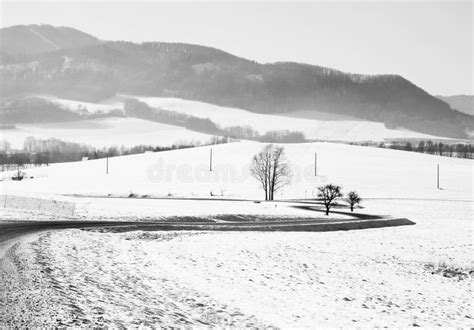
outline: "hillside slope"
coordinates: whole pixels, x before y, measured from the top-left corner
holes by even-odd
[[[272,131],[282,131],[287,130],[303,133],[307,140],[315,140],[356,142],[363,141],[383,141],[387,139],[436,139],[437,137],[411,131],[399,129],[390,129],[378,122],[352,118],[339,118],[326,113],[312,111],[313,115],[325,116],[325,120],[294,117],[293,113],[287,113],[285,117],[280,114],[266,114],[254,113],[240,109],[218,106],[207,103],[173,98],[146,97],[132,96],[122,96],[134,98],[152,107],[202,118],[208,118],[222,128],[234,127],[236,130],[250,128],[262,134]]]
[[[437,97],[450,105],[452,109],[455,109],[462,112],[470,115],[474,115],[474,95],[464,95],[442,96],[438,95],[435,97]]]
[[[213,150],[213,172],[209,171],[210,146],[162,152],[116,157],[109,159],[109,174],[105,175],[105,159],[72,163],[52,164],[48,167],[35,168],[26,172],[36,178],[19,182],[8,181],[0,182],[0,189],[6,194],[82,194],[112,195],[127,196],[132,192],[139,195],[159,196],[210,197],[210,192],[218,196],[242,198],[263,198],[259,183],[251,177],[249,165],[254,154],[262,149],[263,144],[255,142],[239,142],[212,146]],[[345,192],[355,189],[365,198],[412,198],[473,200],[472,183],[472,160],[436,156],[411,152],[329,143],[285,144],[285,151],[290,162],[293,175],[290,185],[282,189],[275,197],[288,199],[310,197],[315,196],[317,186],[328,183],[342,184]],[[314,152],[318,152],[318,176],[314,176]],[[440,167],[440,182],[442,190],[437,189],[436,172],[438,163]]]
[[[152,96],[176,97],[243,109],[260,113],[282,113],[300,111],[322,111],[385,123],[390,128],[401,127],[428,134],[459,138],[467,138],[466,130],[474,130],[474,117],[452,110],[448,104],[432,96],[399,75],[376,75],[372,76],[346,73],[333,69],[298,63],[283,63],[263,64],[237,57],[217,49],[196,45],[154,42],[138,44],[127,42],[104,42],[97,44],[32,55],[0,67],[1,93],[6,96],[27,92],[50,94],[65,98],[89,101],[99,101],[119,93]],[[28,43],[21,38],[16,41]]]
[[[174,145],[197,144],[209,143],[214,136],[193,131],[180,127],[153,122],[135,118],[109,117],[85,120],[73,121],[66,121],[54,123],[18,124],[15,129],[10,129],[0,130],[0,140],[5,140],[11,143],[12,149],[22,149],[26,138],[31,137],[44,140],[54,138],[69,142],[82,143],[98,148],[117,146],[132,147],[140,145],[148,145],[166,147]]]
[[[301,132],[307,140],[315,140],[356,142],[365,141],[384,141],[388,139],[438,139],[438,137],[401,129],[390,129],[386,127],[382,123],[329,113],[312,111],[300,113],[270,114],[253,113],[242,109],[218,106],[209,103],[172,98],[147,97],[119,94],[99,103],[94,103],[57,98],[46,95],[30,95],[22,100],[29,100],[28,105],[34,104],[33,100],[44,100],[44,106],[36,109],[43,114],[41,118],[44,122],[32,121],[17,122],[16,126],[21,129],[21,133],[13,131],[4,131],[3,137],[7,139],[14,137],[17,142],[19,136],[30,135],[34,137],[45,134],[47,126],[52,128],[51,135],[60,133],[54,127],[61,127],[57,123],[68,121],[79,120],[76,126],[86,128],[86,124],[79,122],[85,119],[105,118],[114,116],[121,117],[128,114],[126,109],[130,110],[133,106],[129,100],[138,101],[138,104],[145,104],[154,109],[163,110],[175,114],[191,116],[195,118],[208,119],[219,128],[228,130],[223,132],[208,130],[198,125],[188,125],[184,123],[173,123],[162,120],[163,124],[176,125],[202,133],[246,139],[252,139],[252,130],[262,135],[272,132],[281,131]],[[80,142],[77,130],[72,123],[66,123],[71,130],[66,135],[66,130],[60,134],[64,138],[74,137],[74,141]],[[160,120],[139,116],[148,127],[153,124],[149,120],[160,122]],[[91,126],[91,132],[82,131],[86,140],[91,134],[96,136],[96,129]],[[51,118],[57,114],[51,110],[56,107],[58,112],[63,111],[63,117]],[[5,110],[0,113],[0,117],[6,123],[10,121],[5,115]],[[154,144],[159,144],[164,141],[154,139]],[[170,136],[166,141],[179,138]],[[100,142],[108,141],[113,142],[112,138]],[[123,119],[115,122],[127,121]],[[46,106],[49,111],[44,111]]]
[[[86,46],[99,44],[101,42],[95,37],[72,28],[66,27],[54,27],[50,25],[19,25],[0,29],[0,41],[1,51],[5,61],[8,57],[9,61],[14,61],[16,57],[23,58],[29,55],[60,50],[60,49],[75,48]]]

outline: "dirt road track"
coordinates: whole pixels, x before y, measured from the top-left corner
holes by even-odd
[[[21,236],[50,230],[68,229],[75,228],[106,227],[112,227],[136,225],[141,223],[131,222],[119,222],[91,221],[88,222],[84,221],[0,221],[0,258],[2,258],[5,251],[10,243]]]
[[[65,229],[104,228],[113,232],[121,232],[137,230],[151,231],[190,230],[235,231],[309,231],[313,232],[343,230],[348,230],[374,228],[393,226],[410,225],[415,224],[411,221],[404,218],[387,218],[371,216],[367,218],[359,217],[355,219],[334,220],[314,219],[304,219],[269,221],[229,221],[215,222],[207,219],[188,221],[133,222],[115,221],[4,221],[0,222],[0,253],[4,250],[7,242],[24,235],[44,231]]]
[[[27,234],[48,230],[95,227],[108,227],[127,226],[144,224],[146,223],[134,222],[121,222],[99,221],[4,221],[0,223],[0,244],[8,240]]]

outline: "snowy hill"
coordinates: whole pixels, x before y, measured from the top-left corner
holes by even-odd
[[[211,194],[229,198],[263,198],[259,185],[250,175],[249,166],[252,156],[262,148],[264,144],[253,142],[241,142],[213,146],[213,172],[209,171],[210,147],[204,147],[109,158],[109,175],[105,174],[106,159],[102,159],[71,163],[53,164],[48,167],[43,167],[27,170],[28,175],[35,177],[20,182],[4,181],[0,183],[0,189],[4,194],[36,195],[83,194],[127,196],[131,193],[139,195],[159,196],[210,197]],[[292,184],[276,194],[277,199],[312,198],[317,186],[327,183],[335,183],[343,186],[345,192],[355,189],[365,198],[404,198],[473,200],[472,181],[472,160],[442,157],[418,153],[329,143],[284,144],[293,172]],[[440,164],[441,191],[436,188],[436,164]],[[318,175],[314,176],[314,152],[318,155]]]
[[[407,139],[411,138],[428,139],[437,139],[437,137],[403,129],[388,129],[383,123],[370,121],[334,114],[311,111],[292,113],[288,113],[284,115],[259,114],[236,108],[224,107],[202,102],[171,98],[145,97],[119,94],[115,96],[98,103],[85,102],[58,98],[53,96],[41,95],[30,95],[33,97],[45,99],[73,112],[85,112],[90,114],[99,113],[107,113],[114,110],[123,110],[125,99],[136,99],[147,104],[151,107],[172,111],[201,118],[207,118],[223,128],[235,126],[250,126],[261,134],[275,130],[286,130],[302,132],[308,140],[318,140],[355,142],[366,141],[383,141],[387,139]],[[89,132],[83,124],[84,131],[80,132],[71,125],[66,125],[64,130],[55,132],[65,138],[74,137],[74,141],[81,142],[79,133],[83,133],[86,140],[94,145],[98,145],[87,136],[96,135],[96,128]],[[22,130],[22,134],[5,131],[5,138],[22,135],[30,136],[44,135],[42,128],[59,127],[59,125],[42,125],[16,125]],[[115,125],[125,125],[126,119],[107,120]],[[147,122],[146,127],[151,128],[154,124],[157,130],[161,130],[164,126],[157,123]],[[153,139],[148,141],[167,141],[177,139],[176,135],[161,140]],[[202,141],[201,133],[195,133],[198,134],[195,138]],[[169,134],[174,135],[173,131],[167,130]],[[68,127],[74,130],[67,133]],[[129,131],[123,131],[122,134],[129,134]],[[112,136],[107,141],[113,140]],[[112,134],[112,130],[107,133]]]
[[[113,146],[122,146],[131,147],[139,145],[170,146],[174,144],[205,143],[209,142],[212,137],[211,135],[191,131],[181,127],[163,124],[135,118],[108,117],[96,119],[67,122],[36,124],[17,124],[15,129],[0,130],[0,138],[9,141],[13,149],[22,149],[25,138],[30,136],[39,139],[55,138],[69,142],[83,143],[99,148]]]
[[[95,37],[88,34],[69,27],[54,27],[50,25],[19,25],[0,29],[0,43],[2,46],[1,52],[10,56],[22,56],[47,52],[70,48],[76,48],[86,46],[96,45],[101,42]]]
[[[307,139],[341,141],[381,141],[385,139],[408,138],[415,138],[432,139],[437,137],[402,129],[389,129],[382,123],[329,114],[323,119],[316,119],[298,118],[290,113],[285,115],[259,114],[240,109],[218,106],[207,103],[173,98],[143,97],[137,96],[123,96],[137,99],[153,107],[169,110],[202,118],[208,118],[222,127],[241,126],[249,126],[263,134],[272,130],[284,130],[299,131],[305,134]],[[311,111],[311,115],[315,116],[315,112]]]
[[[24,93],[52,94],[62,98],[94,102],[99,102],[118,93],[191,99],[223,106],[241,108],[255,113],[278,114],[309,110],[350,116],[364,120],[375,120],[393,127],[401,127],[422,133],[462,139],[468,138],[468,131],[474,131],[474,117],[452,110],[447,103],[429,94],[400,75],[394,74],[367,75],[343,72],[335,69],[299,63],[281,62],[262,64],[230,54],[218,49],[199,45],[159,42],[145,42],[140,44],[120,41],[102,41],[79,31],[62,27],[42,26],[17,26],[0,30],[2,46],[0,73],[0,94],[4,97],[12,97]],[[30,54],[26,56],[10,55],[18,52]]]

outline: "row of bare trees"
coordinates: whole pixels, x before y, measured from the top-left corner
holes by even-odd
[[[416,144],[409,141],[403,142],[399,141],[381,142],[379,144],[367,142],[359,143],[355,142],[351,142],[350,145],[374,146],[380,148],[384,148],[407,151],[414,152],[458,158],[474,159],[474,145],[470,143],[452,143],[434,142],[430,140],[426,141],[421,140]]]
[[[221,136],[225,136],[230,138],[252,140],[271,143],[297,143],[306,141],[305,135],[301,132],[297,131],[283,130],[278,130],[268,131],[262,134],[249,125],[243,126],[238,126],[222,127],[215,122],[208,118],[204,118],[182,113],[149,106],[147,103],[134,99],[125,100],[124,107],[124,111],[127,116],[134,117],[187,128],[194,131]]]
[[[290,182],[291,178],[291,172],[289,164],[284,152],[284,148],[272,144],[268,144],[257,154],[253,157],[250,170],[252,176],[259,181],[265,194],[265,200],[273,200],[276,192]],[[335,203],[336,199],[343,197],[342,187],[334,184],[328,184],[318,188],[318,196],[322,201],[326,209],[326,215],[328,215],[331,208]],[[357,192],[352,191],[347,194],[346,200],[350,206],[352,212],[355,205],[360,203],[361,199]]]

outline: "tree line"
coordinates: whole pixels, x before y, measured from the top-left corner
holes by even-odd
[[[203,118],[181,113],[152,107],[145,103],[135,99],[130,99],[125,101],[124,106],[125,115],[176,126],[184,127],[191,130],[203,133],[229,137],[231,138],[251,140],[269,143],[292,143],[307,142],[304,133],[286,130],[281,130],[269,131],[264,134],[261,134],[250,126],[241,126],[221,127],[209,118]]]
[[[65,98],[87,100],[93,102],[110,97],[118,93],[167,97],[177,97],[244,109],[258,113],[281,113],[302,109],[319,109],[323,111],[349,115],[364,119],[387,123],[389,127],[403,127],[428,134],[463,139],[468,138],[466,130],[474,130],[474,117],[451,109],[448,104],[432,96],[399,75],[376,75],[372,76],[349,74],[327,68],[297,63],[279,62],[271,64],[260,64],[211,48],[193,45],[158,43],[103,42],[99,45],[68,49],[39,55],[31,55],[28,60],[19,58],[16,65],[6,65],[0,73],[2,95],[16,95],[27,92],[32,92],[57,95]],[[66,57],[75,59],[73,64],[61,72]],[[97,70],[95,66],[87,65],[92,62],[104,69]],[[33,61],[38,62],[34,67],[27,64]],[[62,73],[51,75],[52,71]],[[18,74],[19,66],[22,74]]]
[[[382,142],[378,144],[362,143],[363,144],[353,143],[349,143],[352,145],[375,146],[380,148],[384,148],[429,154],[450,157],[470,159],[474,159],[474,145],[467,143],[450,143],[434,142],[430,140],[426,141],[422,140],[417,143],[405,142],[387,142],[389,143]]]
[[[55,138],[45,139],[38,139],[31,137],[25,139],[23,150],[18,152],[11,152],[10,145],[7,141],[2,140],[0,146],[0,162],[3,171],[34,165],[38,166],[47,165],[51,163],[80,161],[86,158],[89,160],[128,155],[139,154],[149,151],[156,152],[196,147],[202,144],[199,142],[188,142],[166,146],[139,145],[131,147],[120,146],[112,146],[105,148],[96,148],[89,145],[79,143],[63,141]],[[227,139],[220,137],[214,137],[209,140],[207,144],[217,144],[226,143]]]
[[[15,123],[28,123],[55,122],[74,121],[88,119],[101,118],[114,116],[115,117],[124,117],[122,109],[114,109],[107,112],[98,111],[93,113],[89,112],[86,107],[80,107],[75,111],[59,104],[48,100],[36,97],[29,97],[22,99],[7,99],[0,101],[0,120],[3,129],[10,129],[15,128]]]

